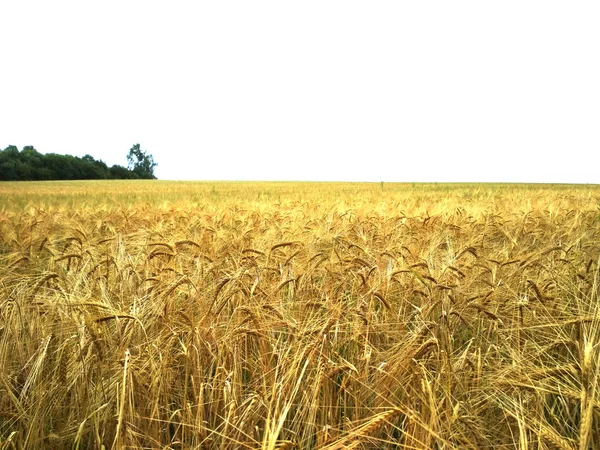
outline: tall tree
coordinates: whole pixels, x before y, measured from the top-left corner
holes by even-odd
[[[148,179],[157,179],[154,175],[154,168],[158,165],[154,161],[153,156],[140,149],[140,144],[138,143],[131,148],[127,156],[128,166],[129,170],[131,170],[139,176],[139,178]]]

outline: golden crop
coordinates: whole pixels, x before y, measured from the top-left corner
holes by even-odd
[[[595,186],[410,184],[153,182],[88,182],[0,183],[0,449],[61,448],[283,449],[402,448],[413,449],[600,448],[600,305],[599,300],[600,188]]]

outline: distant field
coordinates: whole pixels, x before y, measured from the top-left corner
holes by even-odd
[[[461,208],[476,213],[489,211],[493,208],[505,208],[506,212],[528,211],[550,207],[595,209],[600,203],[600,185],[492,184],[428,183],[360,183],[270,182],[201,182],[141,180],[133,181],[104,181],[0,182],[0,210],[22,210],[27,206],[57,209],[75,206],[80,208],[97,207],[104,209],[150,205],[154,207],[257,207],[262,208],[276,204],[288,206],[303,202],[310,202],[312,208],[336,210],[342,212],[364,208],[370,211],[390,209],[391,215],[453,213],[453,208]]]
[[[392,449],[600,448],[600,186],[463,184],[90,181],[0,183],[0,449],[62,448],[283,449]]]

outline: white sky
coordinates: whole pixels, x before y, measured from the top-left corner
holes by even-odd
[[[600,183],[600,1],[492,1],[352,1],[253,1],[45,1],[2,0],[0,7],[0,147],[34,145],[41,153],[89,154],[110,164],[126,164],[125,155],[136,142],[159,162],[155,174],[161,179],[412,181],[511,181]]]

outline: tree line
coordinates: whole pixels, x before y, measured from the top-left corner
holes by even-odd
[[[41,154],[32,146],[25,146],[20,152],[14,144],[0,151],[0,180],[5,181],[63,180],[110,179],[157,179],[154,175],[154,169],[157,165],[152,156],[140,149],[140,145],[136,144],[130,150],[127,156],[128,166],[114,165],[110,167],[101,160],[96,160],[90,154],[80,157],[52,153]]]

